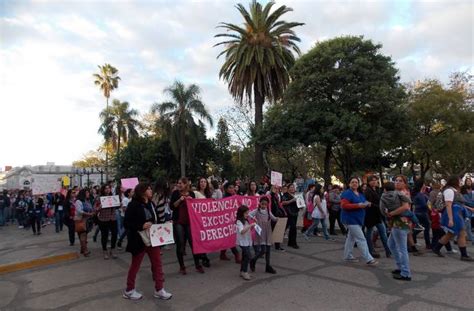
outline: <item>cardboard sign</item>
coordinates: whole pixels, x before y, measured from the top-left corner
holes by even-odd
[[[137,177],[135,177],[131,178],[121,179],[121,185],[125,190],[130,189],[134,189],[139,183],[139,181]]]
[[[299,193],[295,195],[297,206],[297,207],[301,209],[301,208],[305,208],[306,207],[305,200],[302,193]]]
[[[120,199],[118,195],[113,195],[115,196],[104,196],[100,197],[101,205],[102,208],[107,208],[116,207],[120,206]]]
[[[286,229],[286,226],[288,218],[278,218],[278,222],[276,223],[272,233],[272,241],[275,243],[282,243],[284,238],[284,234]]]
[[[166,222],[168,223],[160,224],[155,224],[151,226],[150,231],[150,238],[152,247],[155,247],[164,245],[173,244],[174,243],[173,230],[173,226],[171,222]]]
[[[282,173],[277,172],[275,171],[271,171],[271,184],[277,186],[281,187],[282,185]]]

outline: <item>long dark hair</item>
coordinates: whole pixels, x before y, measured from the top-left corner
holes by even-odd
[[[111,195],[112,194],[111,190],[112,190],[109,184],[106,184],[102,185],[102,186],[100,190],[100,196],[106,196],[105,191],[106,188],[108,187],[110,191],[111,192],[107,195]]]
[[[415,183],[413,190],[413,194],[415,195],[419,193],[425,184],[425,181],[422,179],[418,179]]]
[[[319,196],[321,200],[323,199],[322,186],[320,184],[316,184],[315,187],[312,198],[312,201],[314,201],[314,197],[317,195]]]
[[[211,198],[212,196],[212,192],[211,192],[208,180],[204,177],[199,177],[197,180],[197,185],[196,187],[198,192],[201,192],[200,186],[200,182],[203,178],[206,182],[206,186],[204,190],[204,194],[206,198]]]
[[[76,198],[78,200],[79,200],[84,203],[86,200],[86,193],[90,191],[89,190],[88,188],[84,188],[80,190]]]
[[[454,188],[458,190],[460,189],[460,180],[459,176],[455,175],[451,175],[447,180],[447,181],[446,185],[444,189],[450,188],[448,187]]]
[[[154,193],[160,196],[167,197],[169,196],[170,188],[168,183],[165,179],[161,178],[157,180],[154,186]]]
[[[247,221],[248,223],[248,221],[244,216],[244,215],[249,209],[246,205],[242,205],[238,208],[237,212],[236,221],[241,221],[244,226]]]
[[[250,195],[252,194],[252,195],[256,195],[258,192],[258,184],[254,181],[250,181],[247,185],[247,195],[251,196]],[[251,187],[252,183],[254,183],[256,187],[255,192],[255,194],[253,194],[251,192]]]
[[[150,184],[145,182],[141,182],[136,186],[134,190],[134,194],[132,200],[140,202],[145,203],[144,197],[146,192],[149,188],[151,188]]]

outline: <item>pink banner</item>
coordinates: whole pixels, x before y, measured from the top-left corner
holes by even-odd
[[[212,199],[197,199],[187,198],[187,204],[190,221],[193,246],[193,252],[196,254],[217,252],[224,249],[228,249],[236,246],[236,214],[239,207],[243,204],[248,206],[250,210],[257,209],[260,197],[256,196],[249,197],[236,195],[231,197],[216,200]]]

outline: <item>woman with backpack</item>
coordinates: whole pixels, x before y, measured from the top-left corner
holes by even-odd
[[[466,233],[464,220],[466,217],[466,211],[464,208],[465,201],[460,192],[460,180],[458,176],[452,176],[448,178],[447,183],[443,191],[443,199],[445,206],[441,219],[441,224],[446,233],[433,248],[433,252],[440,257],[445,257],[440,251],[440,249],[456,236],[458,237],[457,241],[461,256],[461,261],[474,261],[474,259],[468,255],[466,245]],[[439,209],[438,199],[434,206]]]

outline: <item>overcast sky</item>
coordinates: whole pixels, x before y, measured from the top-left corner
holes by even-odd
[[[99,126],[98,114],[105,105],[105,100],[93,83],[92,74],[97,71],[97,65],[107,62],[118,68],[121,78],[119,89],[113,92],[112,97],[128,102],[142,113],[147,112],[152,104],[164,100],[163,89],[177,79],[190,83],[196,83],[202,87],[203,100],[214,116],[233,103],[224,84],[217,76],[222,60],[215,60],[220,49],[212,47],[217,41],[212,37],[217,33],[215,26],[222,21],[241,23],[241,19],[234,5],[237,1],[212,0],[198,1],[104,1],[16,1],[0,0],[0,166],[11,165],[44,164],[48,161],[58,164],[69,164],[100,144],[102,138],[96,133]],[[394,57],[403,82],[429,77],[447,81],[450,72],[472,68],[473,60],[473,1],[440,0],[436,1],[339,1],[289,0],[276,2],[292,7],[295,11],[284,16],[287,21],[298,21],[306,24],[295,30],[302,40],[301,49],[305,53],[319,41],[342,35],[361,35],[383,45],[383,52]],[[251,1],[243,0],[242,4],[247,5]]]

